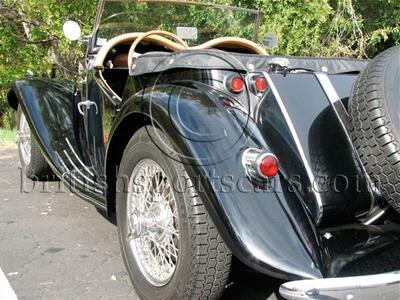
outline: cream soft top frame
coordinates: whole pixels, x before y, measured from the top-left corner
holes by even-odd
[[[103,69],[105,60],[109,52],[117,45],[130,42],[134,43],[133,48],[128,56],[128,64],[130,65],[133,58],[133,54],[136,46],[142,41],[153,43],[165,47],[173,52],[177,52],[187,50],[203,50],[221,47],[238,47],[247,49],[254,54],[267,55],[267,52],[262,47],[251,41],[242,38],[232,37],[224,37],[211,40],[201,45],[194,47],[188,47],[186,43],[178,37],[171,33],[162,31],[153,31],[144,33],[138,32],[124,34],[116,37],[108,41],[100,50],[97,55],[93,66],[97,69]],[[177,41],[175,42],[160,35],[172,37]],[[139,42],[135,44],[137,38]]]

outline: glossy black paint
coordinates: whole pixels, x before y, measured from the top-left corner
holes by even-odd
[[[87,156],[83,155],[87,147],[83,123],[81,117],[77,111],[77,102],[82,100],[76,96],[75,86],[71,83],[65,82],[59,82],[47,79],[31,78],[15,81],[11,90],[12,96],[16,98],[27,118],[33,133],[41,147],[44,154],[47,160],[58,177],[62,179],[82,196],[100,207],[104,207],[105,199],[105,194],[104,185],[97,181],[93,173],[93,169]]]
[[[314,230],[311,219],[307,216],[305,207],[281,191],[287,189],[289,185],[282,174],[271,182],[269,186],[259,188],[258,193],[246,175],[241,163],[241,156],[244,150],[250,147],[269,149],[269,145],[253,120],[240,110],[224,106],[228,97],[204,84],[183,81],[175,84],[163,84],[145,90],[124,103],[116,120],[115,132],[121,121],[132,113],[144,115],[171,138],[193,181],[199,184],[199,189],[204,190],[204,200],[210,214],[234,254],[251,267],[276,277],[285,278],[318,278],[323,276],[321,268],[323,264],[320,252],[313,249],[319,249],[318,236]],[[154,141],[156,145],[163,141]]]
[[[371,257],[381,250],[395,248],[400,236],[397,224],[392,224],[390,228],[383,226],[377,232],[376,227],[361,225],[355,215],[360,211],[367,211],[370,199],[363,193],[355,193],[354,188],[339,195],[324,194],[326,219],[318,226],[311,208],[316,196],[307,190],[311,183],[291,131],[272,90],[257,96],[250,85],[252,76],[261,74],[238,74],[247,79],[248,92],[236,95],[227,92],[224,81],[229,71],[180,70],[131,78],[123,77],[127,70],[117,70],[112,74],[103,74],[89,72],[83,87],[76,89],[74,85],[43,79],[25,79],[14,83],[10,97],[18,100],[46,157],[59,177],[74,187],[81,196],[112,213],[115,190],[115,176],[124,147],[136,130],[145,125],[157,126],[171,138],[192,179],[202,192],[204,202],[216,225],[236,257],[249,266],[265,274],[284,279],[329,277],[338,276],[351,267],[354,261]],[[301,145],[305,150],[307,162],[317,174],[315,157],[331,160],[326,170],[327,174],[364,175],[356,163],[328,101],[321,91],[306,98],[299,97],[311,92],[308,82],[313,75],[291,75],[270,74],[294,123]],[[241,162],[242,151],[251,147],[262,148],[277,155],[281,163],[279,176],[262,186],[247,177]],[[110,81],[121,77],[125,79],[114,82],[117,87],[127,79],[126,88],[120,88],[118,93],[122,100],[117,99],[104,82],[102,75]],[[95,101],[99,111],[90,108],[81,116],[77,110],[77,102],[88,99]],[[335,78],[334,83],[344,103],[350,84],[341,82],[342,78]],[[335,238],[326,240],[325,233],[329,233]],[[326,223],[331,226],[346,225],[324,229]]]
[[[278,128],[291,138],[281,139],[289,142],[294,153],[282,153],[281,158],[282,162],[290,168],[289,175],[294,176],[298,175],[303,178],[300,191],[306,204],[316,219],[318,209],[317,202],[319,197],[323,207],[321,223],[325,225],[337,225],[356,220],[356,216],[368,212],[373,200],[368,190],[368,184],[366,178],[353,154],[352,144],[348,140],[332,107],[322,88],[312,73],[304,74],[270,74],[271,78],[279,92],[280,96],[291,120],[285,120],[293,123],[295,133],[289,131],[283,126],[278,126],[270,121],[276,119],[271,114],[277,114],[279,109],[267,109],[274,100],[264,101],[266,109],[262,109],[264,123],[269,127]],[[333,76],[339,94],[343,95],[346,89],[349,95],[352,82],[355,78],[342,75],[345,79],[340,82],[340,76]],[[304,158],[301,157],[293,139],[293,134],[298,134],[299,146],[304,152]],[[276,139],[276,152],[283,148],[287,148]],[[311,176],[304,170],[307,166],[310,170]],[[270,132],[266,128],[263,132]]]
[[[340,226],[333,228],[327,228],[321,231],[323,238],[323,242],[329,250],[328,276],[332,277],[349,276],[358,276],[385,273],[396,271],[400,269],[400,261],[396,259],[400,246],[400,229],[398,224],[387,222],[387,223],[374,226],[369,226],[361,224],[352,224]]]

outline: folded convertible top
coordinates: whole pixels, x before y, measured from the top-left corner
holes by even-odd
[[[325,58],[303,57],[275,56],[268,56],[249,54],[234,53],[218,50],[187,50],[185,51],[172,53],[164,52],[151,52],[140,56],[137,61],[130,71],[130,75],[135,76],[150,73],[166,71],[170,69],[190,68],[191,69],[224,69],[250,72],[253,71],[268,71],[269,67],[268,63],[273,59],[280,58],[284,58],[288,60],[290,69],[302,69],[317,72],[325,72],[329,74],[349,73],[362,71],[368,63],[368,60],[363,60],[344,58]]]

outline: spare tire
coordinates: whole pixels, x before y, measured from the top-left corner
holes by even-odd
[[[367,172],[388,203],[400,213],[400,47],[396,46],[383,52],[371,61],[355,82],[351,95],[349,104],[350,126],[350,134],[354,145]]]

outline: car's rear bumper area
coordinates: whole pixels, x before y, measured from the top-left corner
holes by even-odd
[[[281,286],[279,292],[285,299],[292,300],[351,300],[356,300],[360,299],[365,300],[384,300],[400,299],[400,271],[396,272],[374,275],[350,277],[332,278],[309,280],[304,280],[288,282]]]

